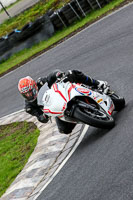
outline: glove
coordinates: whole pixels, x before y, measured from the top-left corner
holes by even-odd
[[[68,82],[68,81],[72,82],[73,76],[72,71],[70,69],[65,75],[65,77],[64,82]]]
[[[107,88],[108,86],[109,88],[109,85],[107,81],[103,81],[99,80],[98,81],[99,84],[97,86],[98,88],[103,90],[104,92]],[[106,90],[106,92],[107,92],[107,91]]]
[[[86,76],[81,72],[77,70],[69,70],[66,75],[66,78],[64,82],[65,82],[69,81],[73,83],[73,82],[77,82],[82,83],[82,80],[83,82],[86,78]]]
[[[64,75],[64,73],[60,71],[59,70],[56,74],[56,77],[57,79],[61,79]]]
[[[43,86],[44,84],[47,80],[47,78],[41,78],[40,76],[37,80],[37,85]]]
[[[42,123],[47,123],[49,119],[49,117],[47,115],[43,114],[40,115],[36,118],[38,118],[38,122],[39,121]]]

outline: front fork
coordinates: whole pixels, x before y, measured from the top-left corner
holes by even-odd
[[[73,113],[76,107],[79,106],[81,108],[86,108],[91,112],[97,112],[97,109],[93,106],[90,104],[88,104],[78,99],[77,99],[73,105],[72,106],[70,110],[66,110],[65,113],[67,116],[72,117],[73,115]]]

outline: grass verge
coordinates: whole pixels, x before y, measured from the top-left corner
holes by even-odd
[[[5,21],[4,23],[0,24],[0,37],[5,35],[9,33],[14,29],[20,29],[26,24],[34,21],[39,17],[47,13],[50,9],[55,10],[61,7],[65,4],[71,0],[46,0],[44,1],[40,0],[40,1],[30,8],[26,10],[20,14]]]
[[[65,28],[62,30],[58,32],[52,37],[46,41],[41,42],[38,44],[33,46],[32,48],[23,50],[20,52],[15,54],[10,58],[6,61],[0,64],[0,76],[16,68],[42,53],[51,48],[59,43],[70,37],[82,29],[101,18],[106,15],[110,13],[116,9],[126,4],[127,3],[131,2],[131,0],[114,0],[111,2],[103,8],[92,12],[86,16],[86,17],[81,20],[76,22],[72,25],[69,27]]]
[[[2,195],[13,181],[15,178],[23,168],[34,149],[36,145],[38,136],[39,136],[39,131],[36,126],[32,123],[30,123],[23,121],[25,122],[18,122],[7,125],[0,126],[0,196],[2,196]]]

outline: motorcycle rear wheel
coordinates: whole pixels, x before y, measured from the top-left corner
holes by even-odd
[[[91,126],[97,127],[98,128],[109,129],[114,127],[115,123],[115,122],[112,116],[108,115],[107,115],[105,111],[100,109],[101,117],[91,113],[87,108],[81,108],[77,106],[74,111],[73,116],[73,117],[82,122]],[[103,112],[103,116],[102,114]]]

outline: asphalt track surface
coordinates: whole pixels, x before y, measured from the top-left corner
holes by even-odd
[[[111,84],[112,88],[119,92],[119,94],[125,97],[127,105],[120,113],[114,113],[114,117],[116,121],[116,126],[111,130],[107,130],[97,129],[92,127],[88,129],[86,135],[77,149],[72,156],[59,173],[38,198],[38,200],[88,200],[133,200],[133,113],[133,11],[133,3],[131,5],[110,16],[86,29],[77,35],[44,54],[4,77],[0,78],[0,117],[18,110],[22,109],[24,103],[17,90],[17,83],[20,78],[27,75],[31,75],[35,79],[40,76],[44,76],[55,69],[58,68],[64,71],[71,69],[78,69],[91,76],[98,79],[106,80]]]

